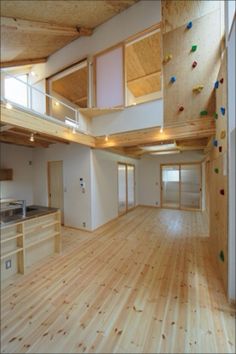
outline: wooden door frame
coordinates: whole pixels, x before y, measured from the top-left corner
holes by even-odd
[[[194,162],[173,163],[168,163],[160,164],[160,183],[161,189],[160,193],[161,195],[160,199],[161,203],[160,204],[161,208],[170,209],[192,211],[202,211],[202,162],[198,162],[194,161]],[[181,204],[181,170],[183,169],[180,167],[185,165],[199,165],[200,167],[200,204],[200,208],[190,208],[182,207]],[[162,167],[164,167],[165,166],[179,166],[179,208],[163,207],[163,196],[162,177]]]

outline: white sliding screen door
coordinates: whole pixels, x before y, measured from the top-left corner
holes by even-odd
[[[106,51],[96,56],[95,69],[95,74],[96,84],[95,88],[96,94],[96,107],[101,108],[107,108],[120,106],[124,106],[124,60],[123,45],[120,45],[112,49]]]
[[[130,209],[134,208],[135,204],[135,174],[135,167],[132,165],[127,165],[127,202],[127,208]]]

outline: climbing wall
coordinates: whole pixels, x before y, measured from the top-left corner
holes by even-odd
[[[189,11],[189,18],[185,10],[185,15],[186,23],[176,28],[179,24],[176,18],[181,18],[181,8],[174,18],[177,7],[176,2],[181,6],[186,3],[190,6],[196,7],[195,1],[174,1],[169,3],[169,13],[164,0],[162,9],[163,13],[163,71],[164,77],[163,81],[164,95],[164,126],[181,123],[198,119],[204,119],[204,116],[212,116],[215,110],[215,106],[214,83],[220,68],[221,41],[221,13],[220,8],[216,8],[214,3],[213,9],[210,13],[204,14],[210,8],[204,9],[203,16],[199,7],[197,14],[201,17],[192,19],[190,16],[193,12]],[[173,25],[171,25],[171,19],[173,19]],[[204,1],[201,3],[210,3]]]
[[[216,89],[215,88],[216,98],[216,110],[215,114],[216,126],[216,135],[212,142],[213,148],[211,151],[209,158],[210,168],[210,208],[209,212],[210,228],[210,235],[211,247],[214,259],[216,260],[220,273],[224,283],[225,291],[227,292],[228,255],[227,219],[228,211],[228,201],[227,178],[228,171],[227,164],[227,92],[226,69],[226,55],[223,55],[222,63],[217,80],[215,83]]]

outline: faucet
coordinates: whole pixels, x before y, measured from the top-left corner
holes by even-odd
[[[20,205],[22,208],[22,217],[26,217],[26,200],[17,200],[17,201],[9,203],[11,205]]]

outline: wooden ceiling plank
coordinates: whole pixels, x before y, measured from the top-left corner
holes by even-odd
[[[157,70],[159,71],[152,72],[154,73],[146,74],[137,78],[128,80],[127,82],[130,83],[136,83],[136,84],[143,80],[143,79],[152,78],[158,76],[161,72],[161,70]]]
[[[29,59],[17,60],[9,61],[5,62],[1,62],[0,65],[1,68],[13,67],[17,66],[30,65],[28,64],[32,65],[34,64],[45,63],[47,60],[47,58],[30,59],[29,57]]]
[[[88,36],[92,34],[92,29],[81,27],[75,28],[77,27],[72,27],[60,26],[44,22],[34,21],[19,19],[8,17],[1,17],[1,31],[14,31],[30,33],[34,32],[42,34],[58,35],[69,36]]]
[[[164,132],[162,134],[159,127],[155,128],[150,128],[137,131],[130,132],[119,134],[110,135],[108,141],[105,141],[105,137],[96,138],[96,148],[109,148],[119,146],[129,146],[140,145],[150,143],[155,143],[159,141],[164,141],[180,139],[193,139],[207,137],[211,136],[215,134],[215,120],[211,117],[205,117],[207,118],[197,120],[193,122],[188,123],[173,127],[168,127],[164,128]]]
[[[0,127],[0,132],[8,131],[13,128],[12,126],[7,124],[8,125],[4,125]]]

